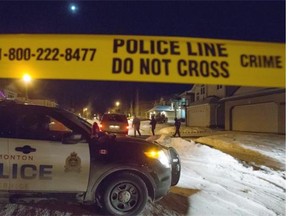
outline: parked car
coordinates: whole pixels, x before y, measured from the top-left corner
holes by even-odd
[[[163,146],[159,144],[124,136],[119,137],[102,132],[98,132],[92,136],[91,124],[74,114],[61,109],[41,106],[18,104],[4,101],[0,103],[0,195],[8,196],[12,199],[16,197],[43,198],[47,197],[58,199],[62,194],[84,204],[94,204],[100,206],[104,215],[138,215],[144,208],[148,199],[155,201],[166,195],[169,191],[170,187],[178,183],[180,176],[181,164],[175,148]]]
[[[122,114],[114,113],[107,113],[103,115],[100,124],[100,130],[104,132],[116,134],[121,134],[128,135],[129,126],[128,121],[126,115]]]
[[[158,124],[168,123],[166,122],[168,122],[168,118],[163,114],[160,115],[159,112],[156,116],[156,120]]]

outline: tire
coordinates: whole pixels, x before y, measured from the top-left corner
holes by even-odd
[[[124,173],[120,173],[113,177],[106,185],[104,189],[103,196],[103,204],[104,210],[107,214],[112,215],[123,215],[121,216],[135,215],[139,214],[144,208],[147,202],[148,198],[148,193],[147,188],[144,182],[141,178],[131,173],[125,172]]]

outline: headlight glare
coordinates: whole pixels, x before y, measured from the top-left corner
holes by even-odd
[[[168,153],[168,151],[166,155],[163,150],[152,150],[148,151],[144,153],[147,157],[151,158],[156,159],[163,165],[167,168],[170,168],[170,162]]]

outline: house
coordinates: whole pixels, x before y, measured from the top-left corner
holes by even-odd
[[[285,133],[285,112],[286,106],[285,97],[285,89],[253,87],[225,86],[221,85],[197,85],[199,84],[193,86],[191,90],[185,94],[192,95],[191,99],[187,108],[187,126],[214,127],[225,128],[225,130],[260,132],[281,133]]]
[[[12,99],[12,100],[17,98],[17,93],[8,89],[0,89],[0,99]]]
[[[9,82],[5,80],[1,80],[0,83],[0,100],[3,99],[14,100],[20,103],[29,103],[29,104],[45,106],[52,107],[57,107],[58,105],[55,101],[47,99],[32,99],[30,98],[28,99],[22,96],[21,95],[20,91],[18,90],[16,85],[12,83],[13,84],[9,84]]]
[[[159,120],[163,123],[172,121],[175,117],[175,113],[174,108],[170,105],[155,105],[152,109],[148,110],[149,115],[149,119],[150,117],[151,119],[153,114],[155,116],[157,120]]]
[[[187,118],[186,122],[188,126],[212,127],[217,127],[224,128],[224,110],[225,112],[224,104],[219,100],[224,98],[233,94],[233,93],[238,87],[219,85],[207,85],[195,84],[190,91],[186,92],[186,95],[188,95]]]
[[[17,98],[19,94],[18,93],[18,89],[14,87],[16,86],[14,85],[9,85],[9,84],[8,80],[4,80],[0,79],[0,99],[12,99],[12,100]]]
[[[258,132],[275,133],[285,134],[285,122],[286,98],[285,89],[275,88],[242,87],[240,87],[234,94],[229,97],[224,98],[219,101],[225,103],[225,130]]]
[[[180,95],[169,95],[171,96],[161,97],[159,101],[155,101],[153,108],[149,109],[147,112],[149,116],[150,119],[152,115],[154,115],[159,118],[164,117],[162,118],[166,120],[161,122],[174,122],[174,118],[176,117],[179,119],[185,120],[186,116],[186,98]]]

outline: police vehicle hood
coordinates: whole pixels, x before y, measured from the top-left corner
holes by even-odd
[[[136,138],[126,137],[117,136],[117,137],[109,135],[106,138],[105,142],[101,143],[98,144],[94,146],[96,148],[96,152],[98,156],[97,158],[101,158],[105,160],[121,161],[124,162],[124,161],[132,163],[137,162],[137,163],[145,161],[148,158],[145,156],[145,152],[156,151],[158,151],[164,148],[169,149],[155,142],[151,142],[144,140]]]

